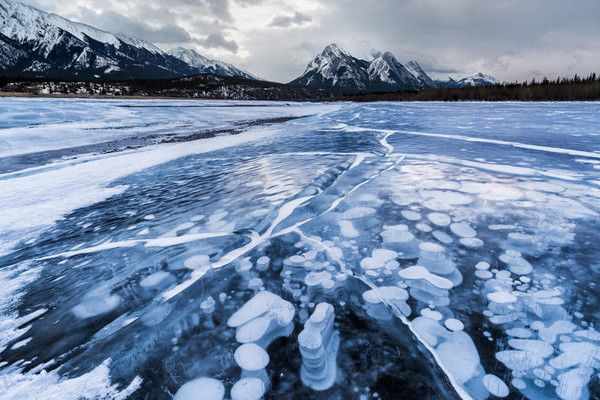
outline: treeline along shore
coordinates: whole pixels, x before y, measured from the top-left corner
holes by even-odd
[[[600,101],[600,77],[594,74],[585,77],[559,78],[555,80],[544,79],[539,81],[534,80],[483,87],[439,88],[416,91],[407,91],[379,93],[345,93],[328,89],[304,87],[238,78],[227,78],[208,75],[198,75],[184,78],[151,80],[93,81],[60,81],[41,78],[24,78],[0,77],[0,95],[6,96],[57,97],[116,97],[202,99],[310,101],[355,101],[360,102],[383,101]]]
[[[373,93],[365,93],[345,94],[342,99],[352,101],[596,101],[600,100],[600,78],[594,73],[584,78],[577,76],[570,78],[559,78],[555,80],[544,79],[540,81],[535,80],[518,83],[513,83],[484,87],[448,88],[442,88],[432,89],[415,92]]]

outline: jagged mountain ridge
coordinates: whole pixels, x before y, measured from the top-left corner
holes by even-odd
[[[451,88],[479,87],[493,86],[500,84],[500,81],[490,75],[486,75],[482,73],[474,73],[464,77],[460,79],[454,79],[450,77],[444,81],[441,80],[435,81],[438,87]]]
[[[218,60],[210,59],[200,54],[196,50],[178,47],[169,51],[168,54],[184,62],[199,73],[215,74],[215,75],[235,77],[243,77],[249,79],[258,79],[257,77],[248,72],[238,68],[232,65]]]
[[[4,75],[66,79],[118,79],[167,78],[190,75],[205,72],[205,68],[197,68],[143,40],[122,34],[115,34],[98,29],[88,25],[71,21],[55,14],[45,12],[34,7],[14,0],[0,0],[0,72]],[[239,72],[234,66],[213,72],[233,75]],[[243,77],[250,78],[249,74],[244,72]]]
[[[452,85],[473,86],[489,86],[499,83],[493,77],[481,74],[474,74],[458,80],[440,81],[435,81],[413,60],[404,65],[389,51],[374,54],[368,61],[355,57],[335,44],[330,44],[309,63],[304,73],[289,84],[295,85],[337,89],[342,91],[353,92],[387,92],[405,90],[411,90],[415,91],[440,87],[460,87]]]

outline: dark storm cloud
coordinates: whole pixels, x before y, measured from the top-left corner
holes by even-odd
[[[216,33],[208,35],[205,39],[199,39],[195,41],[203,47],[210,49],[211,48],[216,48],[227,49],[233,53],[237,52],[239,47],[237,43],[233,40],[229,40],[224,37],[221,34]]]
[[[114,32],[132,35],[157,44],[165,43],[192,42],[192,37],[189,32],[179,26],[169,23],[159,27],[153,27],[139,20],[134,20],[122,14],[112,11],[104,11],[98,14],[86,9],[82,15],[90,17],[96,27]]]
[[[285,28],[289,27],[293,25],[301,25],[308,22],[312,22],[312,18],[300,12],[296,11],[293,15],[289,16],[276,16],[270,24],[270,26],[275,27],[280,27]]]

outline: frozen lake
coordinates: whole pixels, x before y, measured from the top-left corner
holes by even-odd
[[[253,102],[125,101],[20,99],[0,99],[0,399],[138,398],[143,399],[286,399],[467,399],[508,398],[582,400],[600,398],[600,126],[600,103],[446,103],[300,104]]]

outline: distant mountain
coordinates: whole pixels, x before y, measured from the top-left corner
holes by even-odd
[[[434,81],[419,65],[416,61],[411,61],[404,65],[390,52],[375,53],[369,60],[358,59],[335,44],[330,44],[309,63],[304,73],[289,84],[300,86],[310,86],[324,88],[333,88],[348,92],[382,92],[406,90],[418,90],[444,87],[489,86],[498,83],[493,77],[481,74],[474,74],[457,81]]]
[[[372,91],[387,91],[410,90],[417,90],[425,87],[421,81],[415,76],[403,65],[398,61],[392,53],[386,51],[378,56],[370,62],[367,70],[368,78],[367,88]]]
[[[460,79],[454,79],[450,77],[444,81],[440,80],[434,81],[438,87],[453,88],[476,87],[483,87],[492,86],[500,84],[500,81],[490,75],[486,75],[482,73],[474,73],[464,77]]]
[[[315,57],[308,65],[303,75],[291,82],[292,85],[301,86],[336,88],[346,90],[363,90],[367,89],[369,80],[367,70],[369,66],[369,62],[355,58],[347,52],[335,44],[331,44],[326,46],[322,53]]]
[[[223,76],[238,77],[243,77],[249,79],[258,79],[257,77],[244,70],[239,69],[232,65],[224,62],[208,58],[203,56],[194,50],[179,47],[167,52],[172,56],[186,63],[189,67],[194,69],[199,73],[205,73]]]
[[[122,34],[113,34],[88,25],[71,21],[55,14],[45,12],[26,4],[13,0],[0,0],[0,74],[5,75],[67,79],[94,79],[166,78],[190,75],[202,72],[176,57],[164,52],[149,42]]]
[[[417,62],[413,60],[414,61],[409,61],[406,65],[406,67],[411,74],[417,78],[417,79],[424,88],[433,88],[437,86],[433,79],[427,75]]]

